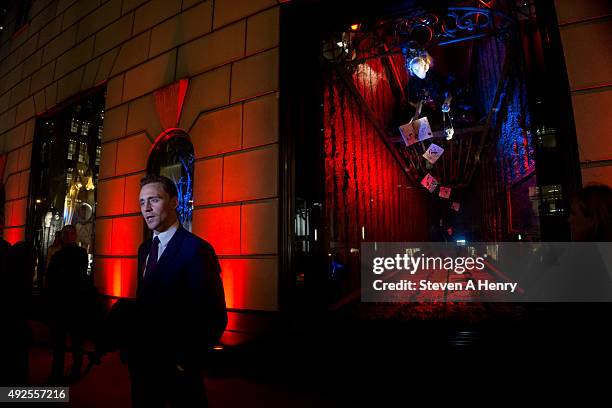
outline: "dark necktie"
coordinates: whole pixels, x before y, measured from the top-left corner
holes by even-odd
[[[158,260],[158,252],[160,240],[157,236],[155,236],[149,254],[146,267],[144,277],[150,277],[151,273],[155,270]]]

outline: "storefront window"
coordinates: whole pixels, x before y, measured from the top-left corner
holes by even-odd
[[[295,6],[286,12],[283,36],[291,46],[281,58],[281,66],[290,67],[283,79],[286,113],[281,116],[281,126],[288,137],[285,156],[296,176],[287,176],[287,190],[294,194],[285,223],[292,227],[289,282],[298,292],[304,288],[313,300],[336,305],[359,293],[361,282],[361,244],[371,242],[478,242],[539,241],[541,234],[540,211],[544,208],[560,218],[563,195],[560,183],[543,184],[536,170],[536,147],[533,136],[535,117],[531,110],[535,99],[528,86],[528,74],[520,28],[512,22],[526,17],[523,9],[515,9],[514,2],[497,2],[489,8],[476,1],[442,8],[396,1],[363,9],[328,6]],[[326,16],[313,37],[303,36],[300,29],[316,15]],[[542,206],[542,197],[547,190],[554,193],[549,206]]]
[[[94,245],[94,225],[96,202],[96,190],[99,168],[99,161],[104,115],[105,89],[100,89],[37,119],[32,162],[30,204],[28,222],[28,233],[36,247],[38,259],[35,285],[42,285],[45,270],[53,250],[48,249],[55,244],[56,237],[63,226],[71,224],[77,228],[77,243],[88,251],[90,262],[87,274],[91,274]]]

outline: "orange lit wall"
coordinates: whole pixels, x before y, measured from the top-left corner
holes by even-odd
[[[580,2],[569,0],[554,0],[570,86],[582,174],[583,185],[602,183],[612,186],[612,143],[609,136],[612,128],[612,117],[609,113],[612,102],[612,47],[609,42],[612,31],[612,21],[610,17],[612,10],[612,4],[605,0],[595,0]]]
[[[69,6],[71,2],[32,2],[30,25],[15,35],[7,29],[0,33],[0,154],[8,155],[3,180],[7,189],[5,238],[13,242],[23,239],[25,233],[28,183],[35,118],[70,98],[99,84],[106,83],[107,90],[97,198],[94,264],[95,282],[101,293],[114,296],[134,296],[136,279],[136,253],[143,236],[138,203],[139,179],[144,175],[149,151],[156,137],[169,127],[181,128],[191,135],[197,157],[195,194],[194,231],[214,244],[222,260],[229,307],[242,309],[273,310],[277,309],[278,127],[278,81],[279,7],[276,1],[129,1],[111,0],[86,8]],[[157,99],[158,91],[178,82],[175,92],[166,92]],[[15,15],[11,8],[6,15]]]
[[[148,135],[142,132],[103,144],[102,159],[97,194],[95,249],[95,283],[100,292],[111,296],[134,297],[136,290],[137,256],[138,248],[143,238],[143,222],[138,204],[139,188],[139,180],[144,174],[148,151],[151,145]],[[106,160],[109,156],[116,161]]]
[[[278,163],[277,124],[278,96],[276,92],[234,103],[217,110],[201,114],[190,131],[196,155],[194,197],[193,232],[210,242],[221,259],[222,273],[228,308],[237,309],[277,310],[278,254]],[[189,89],[187,96],[187,110],[190,102]]]
[[[137,270],[137,249],[142,239],[143,226],[138,207],[139,180],[144,174],[150,149],[157,137],[167,128],[181,128],[190,135],[195,153],[193,232],[210,242],[220,258],[227,305],[231,309],[277,310],[278,272],[278,29],[279,9],[259,2],[241,2],[218,1],[202,3],[178,13],[182,23],[175,26],[178,32],[166,33],[167,25],[153,26],[150,34],[132,39],[138,50],[149,50],[147,59],[141,65],[130,65],[132,56],[124,55],[122,47],[109,75],[96,215],[95,280],[100,292],[114,296],[134,296]]]

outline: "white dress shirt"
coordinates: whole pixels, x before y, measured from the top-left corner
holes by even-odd
[[[158,262],[162,254],[166,248],[171,239],[174,235],[178,229],[179,225],[179,221],[178,220],[165,231],[160,233],[154,231],[152,240],[157,236],[160,242],[158,248]],[[147,255],[145,266],[143,274],[146,273],[146,267],[148,263],[148,259],[149,255]]]
[[[158,236],[160,243],[158,249],[158,260],[160,259],[162,254],[166,248],[169,242],[174,235],[178,229],[179,225],[179,221],[178,220],[165,231],[160,233],[154,231],[153,235],[153,239]]]

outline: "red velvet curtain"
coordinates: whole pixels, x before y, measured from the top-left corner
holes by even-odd
[[[335,74],[330,73],[327,79],[324,101],[325,196],[326,217],[328,228],[326,236],[331,253],[338,261],[348,265],[347,289],[359,288],[359,266],[357,252],[353,249],[359,249],[361,241],[427,241],[429,237],[427,198],[423,189],[411,185],[408,178],[353,96]],[[392,92],[385,68],[380,59],[374,59],[360,65],[352,75],[352,81],[380,122],[388,129],[391,125],[397,102]]]

